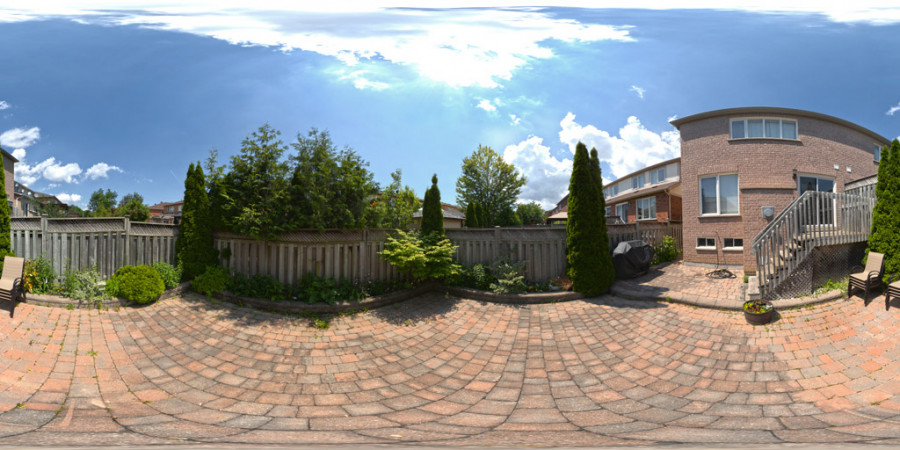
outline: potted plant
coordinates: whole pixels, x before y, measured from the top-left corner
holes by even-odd
[[[771,320],[775,310],[771,302],[763,300],[748,300],[743,305],[743,309],[745,318],[749,324],[756,325],[763,325],[769,323]]]

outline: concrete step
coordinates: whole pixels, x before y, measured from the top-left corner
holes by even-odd
[[[758,278],[756,275],[748,277],[748,290],[747,294],[748,296],[748,300],[756,300],[761,299],[761,294],[760,294]]]

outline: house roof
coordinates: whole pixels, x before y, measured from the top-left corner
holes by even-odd
[[[665,191],[681,184],[681,179],[647,186],[634,190],[630,190],[614,197],[610,197],[605,200],[606,204],[609,205],[636,198]]]
[[[555,220],[566,220],[567,218],[567,211],[562,211],[548,217],[546,221]]]
[[[10,159],[15,163],[19,162],[19,160],[9,153],[4,149],[1,146],[0,149],[0,153],[2,153],[2,155]]]
[[[684,124],[708,118],[723,116],[730,116],[754,114],[790,115],[811,118],[831,122],[854,130],[871,137],[883,143],[889,143],[890,141],[884,137],[866,128],[848,121],[832,116],[815,112],[797,109],[777,107],[766,107],[756,106],[754,107],[743,107],[722,109],[704,112],[680,118],[670,121],[672,125],[679,129]]]

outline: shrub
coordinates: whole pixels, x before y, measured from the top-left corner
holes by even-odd
[[[319,277],[311,273],[306,273],[298,284],[291,289],[291,295],[294,300],[304,301],[310,304],[317,303],[325,303],[333,305],[340,301],[358,301],[366,297],[365,292],[356,285],[345,280],[337,281],[331,278]]]
[[[486,266],[481,264],[477,264],[460,269],[458,273],[447,278],[446,282],[452,285],[468,287],[482,290],[486,290],[490,289],[490,285],[497,280],[490,272]]]
[[[406,233],[397,229],[397,236],[388,236],[384,250],[379,253],[386,261],[414,279],[419,281],[429,279],[441,279],[459,272],[460,266],[453,261],[453,255],[458,247],[451,245],[450,240],[435,232],[422,236],[415,232]]]
[[[573,283],[574,290],[588,297],[598,296],[609,290],[614,280],[615,272],[612,263],[606,231],[601,177],[598,159],[589,157],[585,144],[579,142],[576,147],[569,189],[567,232],[567,272]]]
[[[165,285],[162,278],[158,272],[151,267],[145,265],[131,266],[127,265],[120,268],[111,279],[113,286],[112,290],[120,297],[142,304],[148,304],[158,299],[165,289]],[[110,293],[108,281],[107,286],[107,293]]]
[[[494,265],[493,270],[497,278],[497,282],[490,284],[491,291],[498,294],[506,294],[523,292],[527,289],[522,272],[525,262],[511,263],[502,260]]]
[[[98,300],[104,298],[104,290],[100,287],[101,276],[95,265],[78,271],[67,270],[64,278],[64,282],[62,294],[67,297],[78,300]]]
[[[39,294],[43,294],[50,293],[53,289],[53,285],[57,276],[50,260],[40,255],[38,258],[26,260],[24,267],[24,291]]]
[[[677,250],[675,238],[671,236],[665,236],[661,242],[654,245],[654,256],[651,264],[656,265],[665,262],[674,261],[679,255],[679,251]]]
[[[180,262],[176,268],[165,262],[159,262],[153,263],[151,267],[159,273],[164,283],[166,289],[171,289],[177,286],[181,278],[183,270],[182,271],[183,266]]]
[[[229,290],[236,295],[249,297],[269,299],[275,301],[279,301],[285,299],[285,288],[276,278],[266,275],[258,274],[251,277],[246,277],[240,274],[236,274],[231,279],[228,286]]]
[[[204,272],[196,277],[191,282],[192,289],[209,297],[215,292],[225,291],[228,287],[230,282],[230,277],[226,269],[220,266],[207,266]]]

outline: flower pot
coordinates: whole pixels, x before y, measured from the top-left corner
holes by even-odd
[[[775,310],[774,306],[769,301],[757,300],[751,300],[744,303],[743,308],[744,315],[747,322],[752,325],[762,325],[770,323],[774,314]],[[752,304],[752,307],[747,307]]]

